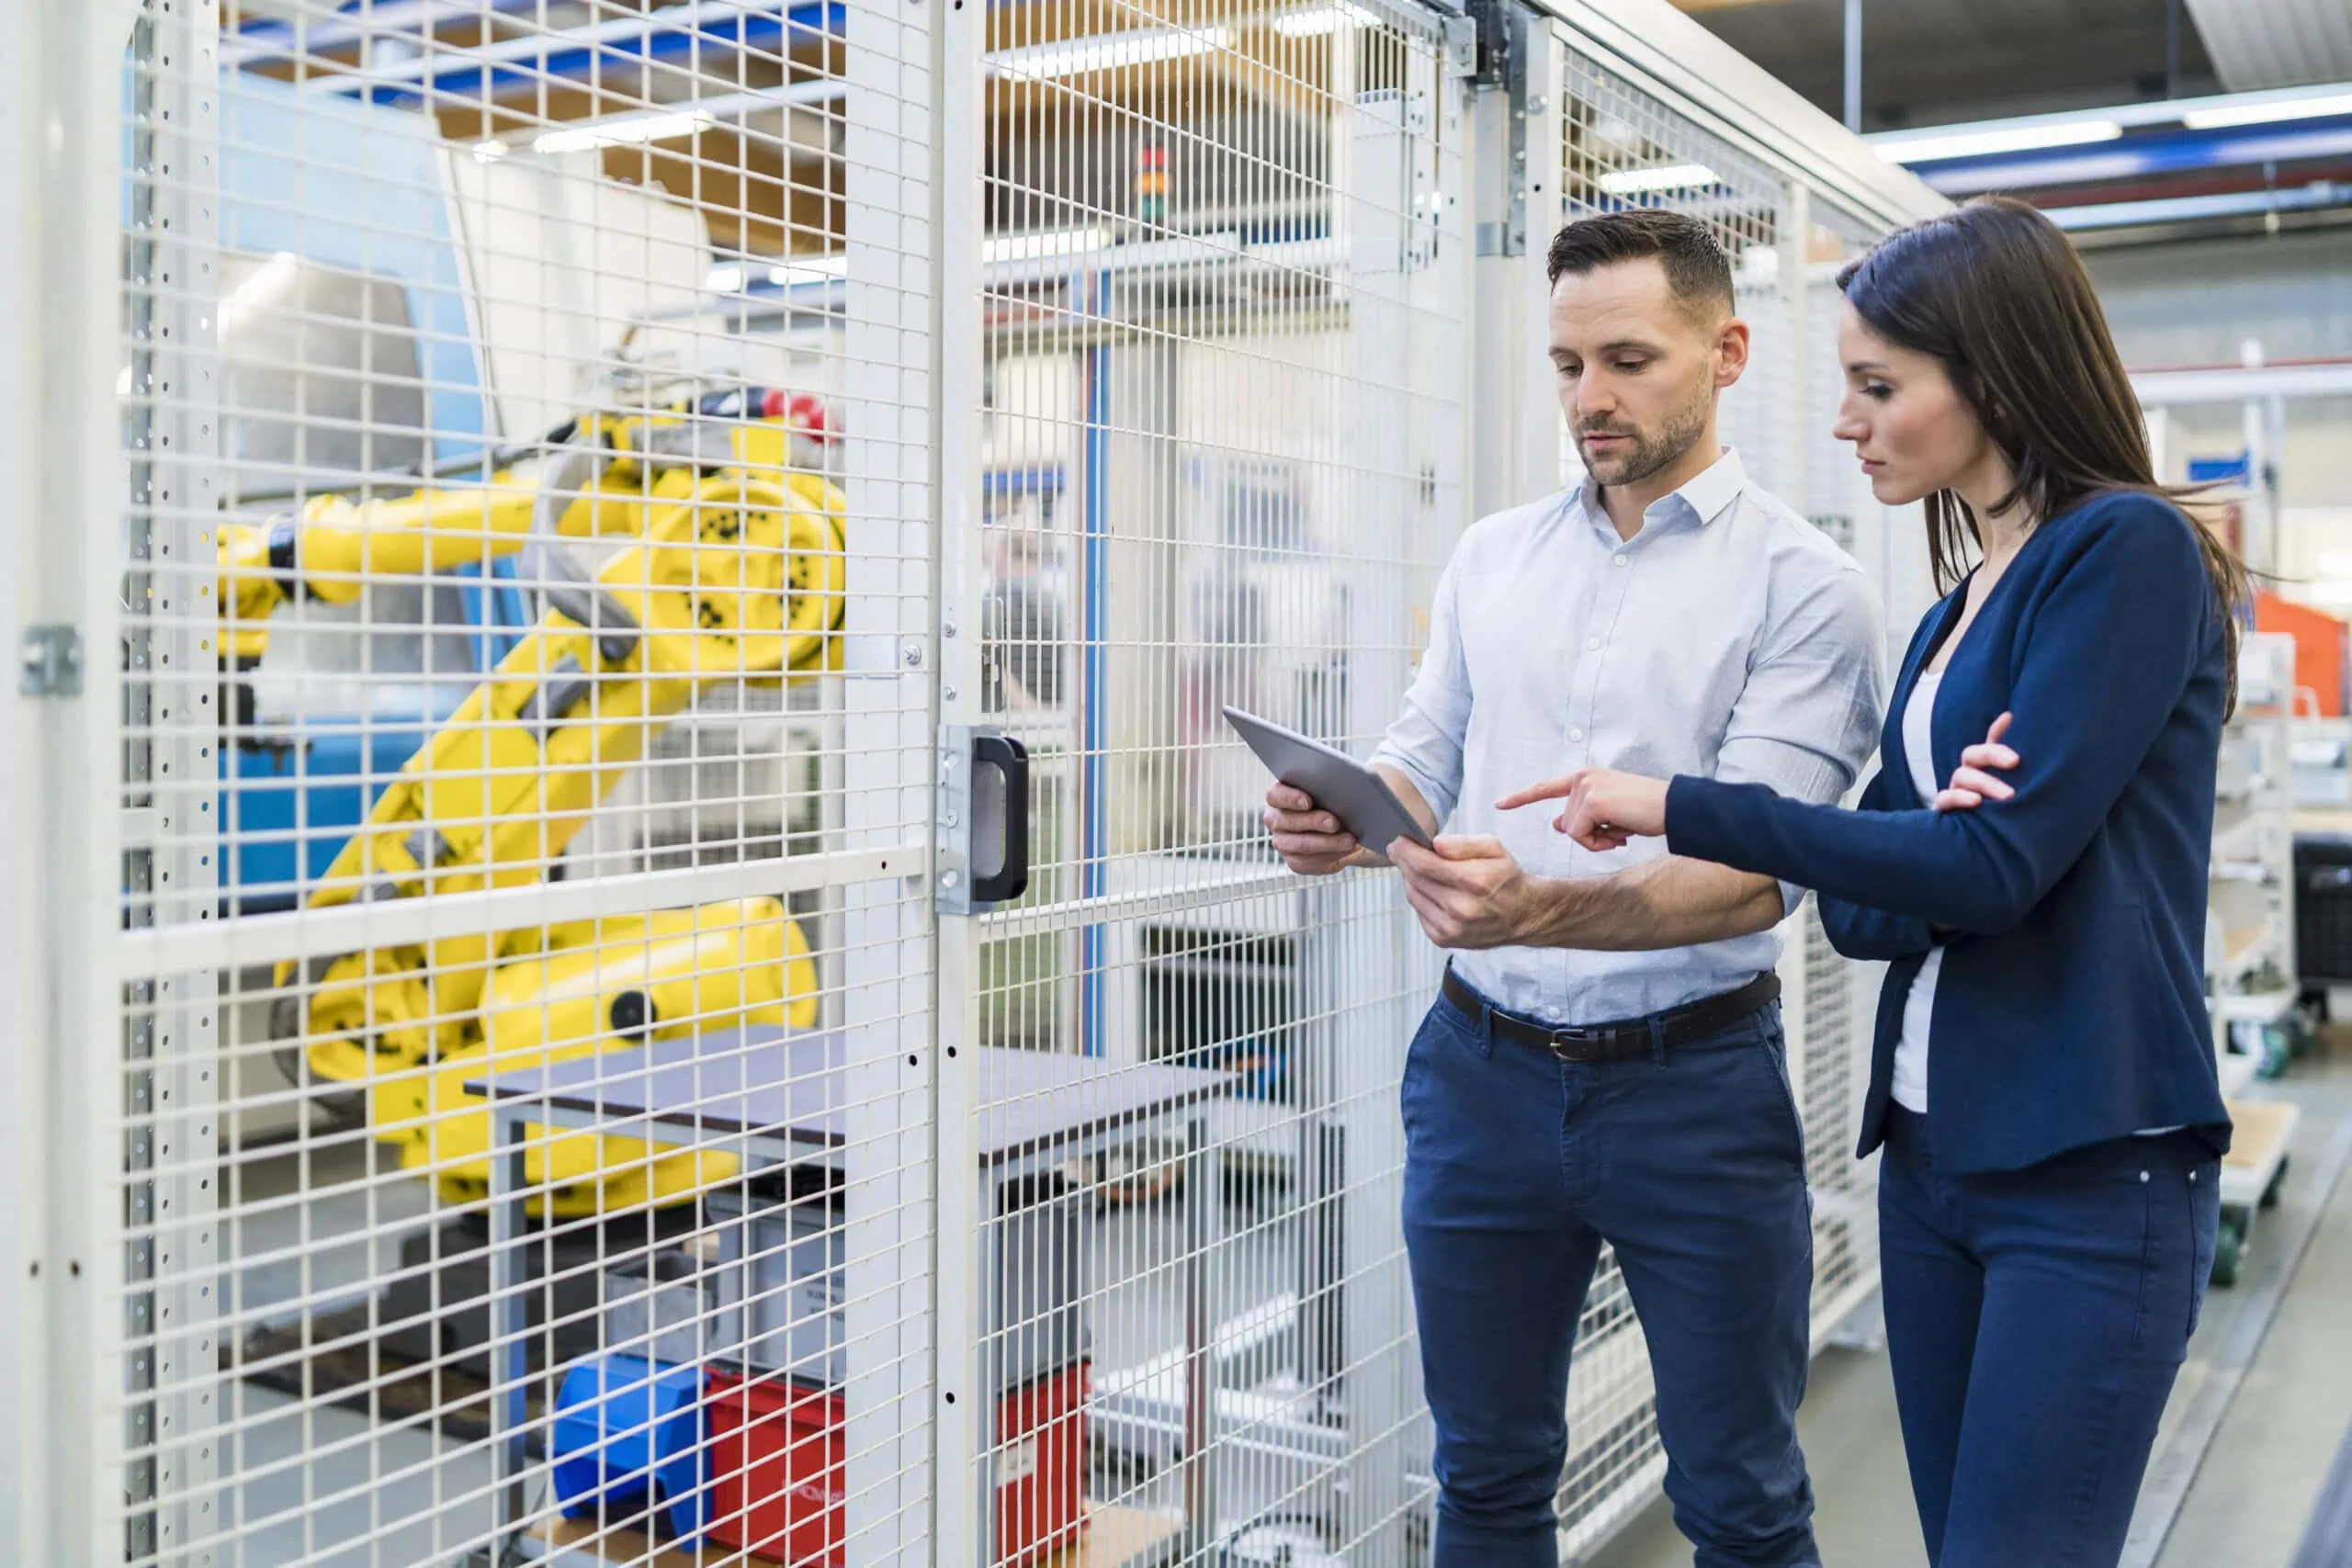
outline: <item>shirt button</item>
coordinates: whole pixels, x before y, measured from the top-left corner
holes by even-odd
[[[2150,1180],[2150,1172],[2144,1169],[2139,1173],[2139,1179],[2141,1182],[2145,1183]]]
[[[1601,646],[1601,639],[1596,637],[1589,638],[1587,644],[1588,650],[1599,650]]]
[[[1613,557],[1613,565],[1619,568],[1624,568],[1628,563],[1628,557],[1621,554]]]
[[[1584,732],[1579,728],[1572,728],[1569,733],[1570,741],[1582,741],[1584,738]]]

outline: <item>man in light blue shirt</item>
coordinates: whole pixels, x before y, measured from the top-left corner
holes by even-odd
[[[1666,855],[1654,838],[1597,854],[1550,830],[1548,808],[1506,809],[1513,791],[1583,765],[1751,781],[1815,802],[1841,797],[1873,749],[1883,705],[1883,642],[1878,609],[1858,567],[1814,527],[1755,487],[1716,435],[1716,399],[1746,368],[1749,333],[1734,315],[1729,258],[1702,222],[1644,209],[1571,223],[1553,243],[1548,329],[1562,403],[1589,476],[1580,489],[1480,521],[1460,543],[1439,587],[1423,664],[1374,763],[1437,838],[1434,853],[1400,840],[1390,852],[1426,932],[1453,955],[1444,989],[1410,1046],[1400,1096],[1408,1139],[1405,1220],[1441,1484],[1434,1568],[1555,1563],[1554,1500],[1565,1457],[1568,1358],[1600,1243],[1611,1243],[1652,1353],[1669,1497],[1702,1568],[1815,1565],[1810,1485],[1793,1427],[1808,1359],[1811,1234],[1801,1128],[1788,1085],[1777,1000],[1778,925],[1800,894],[1761,877]],[[1267,796],[1276,848],[1305,874],[1378,863],[1304,795],[1278,784]]]

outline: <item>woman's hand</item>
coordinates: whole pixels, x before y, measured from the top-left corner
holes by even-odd
[[[1497,801],[1497,809],[1510,810],[1544,799],[1563,799],[1567,803],[1552,825],[1588,850],[1601,852],[1623,847],[1633,836],[1661,836],[1665,831],[1667,781],[1607,769],[1588,768],[1518,791]]]
[[[1974,808],[1983,799],[2006,800],[2014,795],[2014,788],[1989,770],[2007,771],[2018,765],[2018,754],[2000,741],[2014,717],[2006,711],[1991,724],[1984,742],[1965,749],[1947,787],[1938,793],[1931,803],[1937,812]]]

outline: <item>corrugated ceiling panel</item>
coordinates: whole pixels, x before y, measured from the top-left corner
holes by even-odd
[[[2188,7],[2224,85],[2234,92],[2352,78],[2352,5],[2346,0],[2187,0]]]

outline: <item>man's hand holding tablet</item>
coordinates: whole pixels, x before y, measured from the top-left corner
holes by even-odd
[[[1431,814],[1410,782],[1390,769],[1376,771],[1318,741],[1229,706],[1224,714],[1278,779],[1267,792],[1264,819],[1277,852],[1295,873],[1311,875],[1329,874],[1351,865],[1384,863],[1388,844],[1399,835],[1427,844]]]
[[[1262,815],[1274,847],[1291,871],[1303,875],[1329,875],[1351,865],[1378,863],[1383,857],[1373,856],[1331,812],[1321,809],[1306,791],[1277,782],[1270,786],[1265,796],[1268,808]]]

